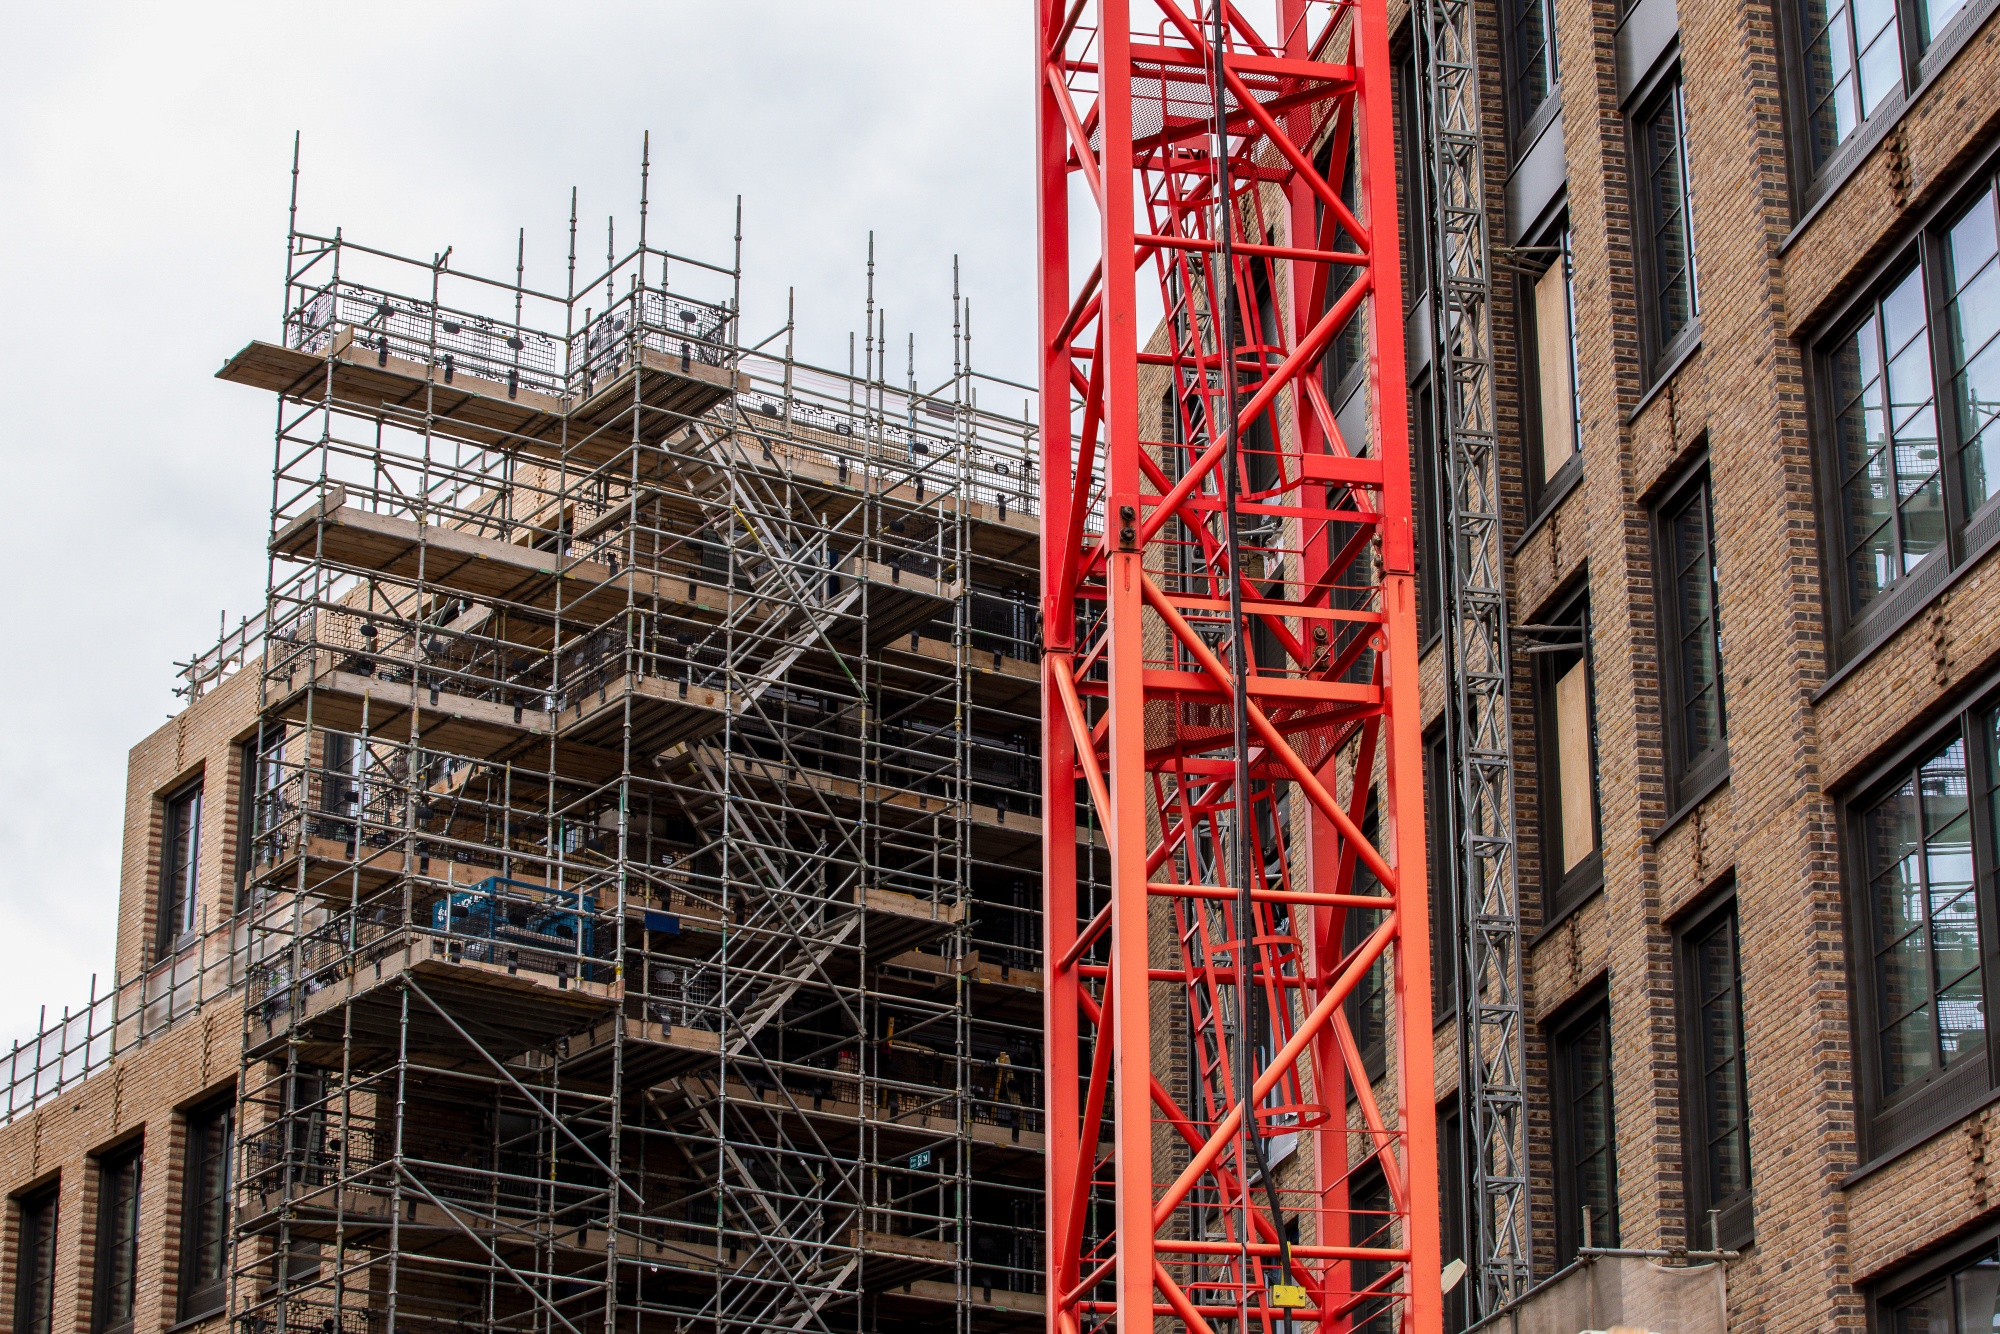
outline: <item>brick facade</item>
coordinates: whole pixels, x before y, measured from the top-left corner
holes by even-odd
[[[1535,623],[1554,598],[1584,581],[1590,591],[1604,891],[1539,935],[1533,731],[1520,723],[1523,898],[1529,909],[1528,995],[1540,1026],[1593,986],[1609,993],[1621,1244],[1639,1247],[1705,1246],[1705,1226],[1689,1218],[1681,1046],[1673,926],[1718,894],[1734,892],[1739,919],[1755,1234],[1729,1275],[1732,1329],[1820,1330],[1866,1326],[1868,1293],[1914,1258],[1996,1221],[1987,1186],[1988,1111],[1978,1111],[1871,1169],[1857,1086],[1853,988],[1868,985],[1866,945],[1856,974],[1838,802],[1871,767],[1930,723],[1969,706],[1975,686],[2000,660],[2000,578],[1988,554],[1862,658],[1841,662],[1829,630],[1827,500],[1810,352],[1830,313],[1859,292],[2000,137],[2000,24],[1989,18],[1807,217],[1807,182],[1788,146],[1791,12],[1771,3],[1680,0],[1676,59],[1685,85],[1700,300],[1700,345],[1661,378],[1650,378],[1638,327],[1646,312],[1636,253],[1630,88],[1646,71],[1623,70],[1617,5],[1562,0],[1557,11],[1568,220],[1573,228],[1584,479],[1534,521],[1510,568],[1517,623]],[[1705,459],[1711,478],[1726,648],[1728,780],[1677,811],[1667,766],[1652,507],[1692,464]],[[1536,1141],[1538,1276],[1554,1265],[1544,1221],[1553,1167],[1545,1135]]]
[[[0,1188],[7,1200],[0,1254],[0,1322],[13,1329],[22,1198],[55,1184],[59,1195],[52,1329],[87,1334],[91,1327],[98,1214],[98,1158],[140,1143],[139,1243],[132,1334],[165,1329],[180,1323],[179,1262],[187,1109],[234,1089],[242,1050],[243,1014],[236,994],[196,1001],[190,990],[172,1004],[178,1015],[170,1024],[149,1023],[147,1037],[72,1089],[0,1127]],[[227,920],[234,908],[239,742],[255,729],[258,692],[254,671],[231,677],[132,748],[129,759],[117,941],[121,1033],[129,1030],[135,1010],[158,1011],[157,991],[144,989],[148,1004],[136,1004],[154,960],[163,799],[198,778],[204,783],[198,879],[198,919],[213,927]],[[189,1328],[223,1327],[221,1316]]]

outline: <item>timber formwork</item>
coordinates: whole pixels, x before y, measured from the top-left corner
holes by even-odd
[[[707,264],[647,244],[639,243],[558,294],[293,229],[281,336],[243,348],[220,375],[278,397],[258,773],[246,796],[258,925],[245,1009],[232,1313],[241,1330],[379,1334],[456,1330],[1026,1329],[1042,1322],[1038,703],[1035,436],[1020,388],[973,375],[956,329],[953,377],[931,394],[888,380],[885,335],[871,314],[864,368],[837,375],[793,361],[789,326],[754,350],[739,337],[740,266]]]

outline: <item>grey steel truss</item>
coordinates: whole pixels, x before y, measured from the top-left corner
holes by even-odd
[[[1448,750],[1457,782],[1445,823],[1457,852],[1452,871],[1461,908],[1458,971],[1462,986],[1458,1017],[1462,1116],[1473,1185],[1469,1227],[1477,1309],[1489,1313],[1527,1290],[1531,1277],[1531,1239],[1527,1222],[1527,1152],[1523,1081],[1525,1059],[1513,753],[1509,710],[1511,669],[1495,418],[1490,274],[1475,6],[1471,0],[1418,0],[1424,97],[1419,99],[1431,208],[1430,319],[1445,487],[1440,513],[1448,706],[1445,713]]]

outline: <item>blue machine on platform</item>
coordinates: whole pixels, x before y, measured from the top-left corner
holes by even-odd
[[[595,897],[493,875],[464,890],[452,891],[434,905],[432,929],[457,937],[532,950],[545,955],[579,955],[595,958]]]

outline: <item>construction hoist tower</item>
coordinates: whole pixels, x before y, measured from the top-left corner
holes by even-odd
[[[1439,424],[1441,493],[1434,549],[1441,557],[1445,749],[1452,776],[1444,809],[1431,812],[1439,846],[1453,852],[1438,859],[1462,927],[1450,960],[1460,979],[1456,1030],[1464,1143],[1461,1159],[1469,1168],[1467,1227],[1474,1313],[1488,1314],[1527,1292],[1532,1277],[1524,1079],[1526,1064],[1510,687],[1506,562],[1495,424],[1492,292],[1474,0],[1414,0],[1413,29],[1424,84],[1417,106],[1424,163],[1409,195],[1431,220],[1427,308]]]
[[[1386,5],[1280,0],[1274,20],[1172,0],[1038,0],[1048,1127],[1049,1313],[1053,1334],[1177,1320],[1189,1330],[1439,1329],[1441,1296],[1412,515]],[[1328,392],[1350,369],[1367,380],[1366,413],[1343,419]],[[1110,878],[1080,890],[1076,859],[1103,844]],[[1142,274],[1156,283],[1165,319],[1144,345],[1155,314],[1140,298]]]

